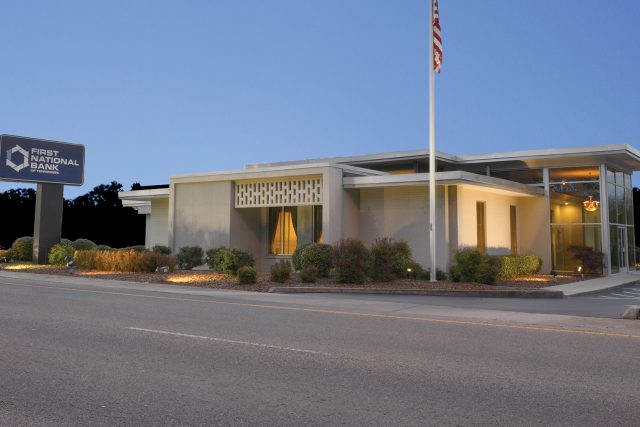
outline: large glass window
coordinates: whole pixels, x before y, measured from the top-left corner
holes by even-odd
[[[288,206],[286,207],[273,207],[269,208],[269,242],[268,253],[274,255],[287,255],[292,254],[299,245],[316,242],[317,243],[322,242],[322,206]]]
[[[571,246],[588,247],[598,251],[602,251],[601,232],[601,221],[599,171],[599,167],[574,167],[576,168],[549,169],[550,182],[549,186],[552,247],[552,259],[553,269],[558,271],[577,272],[580,263],[572,255],[570,250]]]
[[[635,248],[634,229],[633,206],[633,195],[631,185],[631,176],[623,172],[611,169],[607,169],[607,188],[609,208],[610,240],[610,262],[612,273],[616,273],[626,268],[635,266]]]

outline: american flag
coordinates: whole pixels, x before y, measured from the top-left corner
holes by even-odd
[[[433,41],[434,45],[433,48],[433,52],[434,70],[439,73],[441,68],[442,60],[442,40],[440,23],[439,16],[438,4],[437,0],[433,0]]]

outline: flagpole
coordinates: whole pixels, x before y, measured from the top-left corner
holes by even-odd
[[[434,31],[433,27],[434,7],[434,0],[429,0],[429,58],[428,62],[429,76],[429,223],[430,245],[430,256],[431,260],[430,273],[430,282],[436,282],[436,223],[435,219],[436,213],[436,190],[435,192],[436,181],[435,177],[436,173],[435,150],[435,96],[434,92],[435,88],[434,67]]]

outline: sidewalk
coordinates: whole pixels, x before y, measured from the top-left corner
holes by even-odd
[[[640,271],[632,271],[627,273],[575,282],[567,284],[547,287],[544,289],[551,291],[562,291],[565,296],[577,296],[600,292],[600,291],[623,286],[631,284],[636,282],[640,282]]]

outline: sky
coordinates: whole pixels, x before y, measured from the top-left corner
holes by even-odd
[[[0,133],[85,144],[86,148],[85,186],[65,188],[65,197],[74,197],[113,179],[128,189],[134,181],[146,185],[168,183],[171,174],[240,169],[251,163],[428,148],[428,0],[93,0],[3,0],[0,30]],[[640,0],[439,0],[443,42],[443,71],[436,78],[436,150],[456,154],[622,143],[640,146]],[[27,185],[0,182],[0,191]]]

